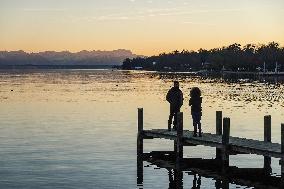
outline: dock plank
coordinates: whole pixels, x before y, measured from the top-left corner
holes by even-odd
[[[273,157],[280,158],[284,156],[281,153],[281,145],[277,143],[273,143],[261,141],[256,140],[230,136],[229,141],[229,145],[231,150],[238,152],[244,153],[248,153]],[[202,137],[193,137],[193,133],[192,131],[184,130],[183,140],[185,144],[187,143],[189,144],[209,146],[218,148],[222,148],[223,147],[222,142],[222,137],[223,136],[209,133],[203,133]],[[143,132],[144,136],[156,138],[162,138],[166,139],[175,140],[177,136],[176,131],[169,131],[166,129],[154,129],[150,130],[144,130]]]

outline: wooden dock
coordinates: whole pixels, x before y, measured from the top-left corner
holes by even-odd
[[[233,152],[231,154],[240,153],[255,154],[259,155],[263,155],[271,157],[281,158],[283,156],[281,152],[281,145],[277,143],[273,143],[261,141],[250,139],[235,137],[229,136],[229,151]],[[193,137],[193,131],[183,130],[183,146],[190,145],[201,145],[219,148],[222,148],[222,136],[215,134],[207,133],[203,133],[202,137]],[[162,138],[166,139],[175,140],[177,136],[177,131],[169,131],[166,129],[154,129],[152,130],[144,130],[143,134],[144,134],[145,138]]]
[[[214,175],[219,174],[227,180],[233,181],[237,179],[241,180],[241,183],[254,183],[253,180],[258,184],[250,186],[259,186],[263,183],[266,188],[267,184],[271,183],[271,188],[279,188],[284,189],[284,162],[284,136],[284,124],[281,124],[281,144],[271,142],[271,115],[264,116],[264,141],[235,137],[230,136],[230,118],[223,118],[221,110],[216,112],[216,133],[203,133],[201,137],[193,137],[193,131],[183,130],[183,112],[178,113],[177,120],[178,118],[177,131],[168,131],[168,129],[161,129],[143,130],[143,108],[138,108],[138,124],[137,147],[137,183],[141,183],[141,177],[143,182],[143,171],[141,175],[141,169],[143,169],[143,160],[153,163],[165,168],[174,170],[182,174],[182,171],[191,170],[200,170],[196,172],[204,173],[204,168],[208,167],[212,168],[210,172],[215,171]],[[255,154],[264,156],[264,161],[263,168],[259,169],[252,168],[240,169],[229,166],[229,155],[235,155],[238,154]],[[183,155],[183,146],[194,146],[196,145],[202,145],[216,148],[216,158],[212,160],[200,160],[184,158]],[[160,138],[172,140],[174,141],[174,151],[160,152],[143,153],[143,139],[152,139],[154,138]],[[279,163],[281,167],[281,178],[271,177],[271,157],[280,158]],[[253,174],[245,176],[248,173]],[[259,175],[256,177],[252,175]]]

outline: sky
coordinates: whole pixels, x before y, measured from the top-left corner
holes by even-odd
[[[267,43],[273,41],[279,42],[282,47],[284,43],[284,0],[278,0],[155,0],[0,0],[0,50],[23,50],[29,52],[36,52],[49,50],[62,51],[66,50],[76,52],[83,50],[103,50],[128,49],[139,55],[154,55],[164,52],[170,52],[176,50],[197,50],[201,48],[208,49],[225,46],[236,42],[242,44],[255,43]]]

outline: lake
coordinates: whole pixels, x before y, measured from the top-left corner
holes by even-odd
[[[263,115],[272,115],[272,141],[280,143],[280,126],[284,121],[284,84],[269,84],[256,82],[248,83],[228,83],[218,80],[161,74],[153,72],[135,71],[103,70],[16,70],[6,71],[2,70],[0,74],[0,188],[137,188],[136,175],[137,108],[144,107],[144,129],[161,128],[167,128],[167,122],[169,111],[169,106],[165,99],[165,95],[171,86],[174,79],[178,79],[184,95],[184,104],[181,111],[184,111],[184,129],[193,130],[192,121],[188,104],[188,96],[190,88],[197,86],[201,88],[203,99],[203,111],[202,122],[203,132],[215,132],[215,113],[218,109],[223,111],[223,115],[231,118],[231,135],[241,137],[263,140]],[[144,179],[143,188],[168,188],[169,184],[167,170],[144,162]],[[241,167],[263,167],[263,157],[255,155],[237,155],[230,157],[230,165]],[[215,148],[197,146],[195,147],[185,147],[185,157],[194,157],[211,158],[215,157]],[[144,141],[144,152],[155,150],[173,150],[173,142],[160,139]],[[201,188],[215,188],[215,183],[214,179],[201,177]],[[184,172],[183,180],[184,188],[192,187],[194,176]],[[278,176],[280,172],[279,159],[272,158],[272,168],[273,175]],[[229,188],[246,188],[246,186],[241,186],[231,183]]]

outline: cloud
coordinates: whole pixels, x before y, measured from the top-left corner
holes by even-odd
[[[218,25],[207,23],[203,23],[188,21],[182,22],[184,24],[199,25],[202,26],[216,26]]]
[[[49,9],[41,8],[37,8],[35,9],[23,9],[23,11],[28,12],[62,12],[67,10],[65,9]]]
[[[186,8],[172,7],[174,8],[160,8],[142,9],[130,12],[124,13],[126,12],[122,12],[113,14],[108,14],[90,17],[83,17],[75,18],[72,20],[77,21],[86,21],[90,22],[95,21],[124,21],[131,20],[142,21],[148,19],[146,18],[151,19],[154,17],[162,17],[179,16],[184,15],[205,14],[212,14],[225,12],[229,12],[244,11],[240,9],[224,9],[206,10],[208,9],[200,10],[186,10]],[[203,25],[213,26],[212,24],[200,23],[196,23],[188,21],[185,21],[186,17],[184,17],[184,24],[188,24]]]
[[[101,22],[106,21],[120,21],[137,20],[143,20],[144,18],[144,16],[138,16],[134,17],[130,16],[119,15],[113,16],[115,15],[104,15],[106,16],[101,16],[87,17],[89,16],[85,17],[71,17],[70,20],[72,20],[74,22],[79,22],[84,21],[88,22],[101,21]]]
[[[94,20],[106,21],[109,20],[130,20],[131,18],[127,16],[118,16],[114,17],[110,16],[101,16],[99,17],[93,17]]]

